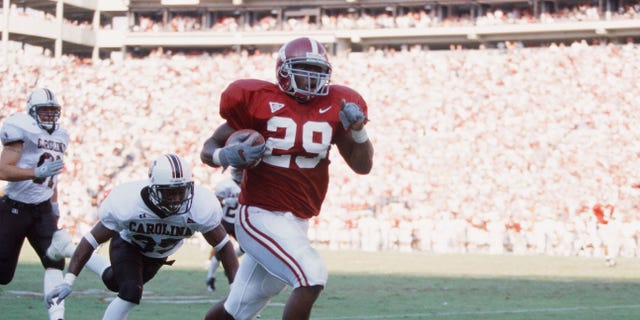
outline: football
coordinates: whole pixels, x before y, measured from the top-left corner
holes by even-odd
[[[225,145],[228,146],[237,144],[243,142],[252,137],[255,136],[255,140],[252,145],[257,146],[255,145],[260,145],[265,143],[265,138],[258,132],[252,129],[240,129],[231,134],[226,141]],[[252,168],[256,166],[260,163],[261,159],[246,166],[242,167],[238,167],[238,169],[243,169]]]

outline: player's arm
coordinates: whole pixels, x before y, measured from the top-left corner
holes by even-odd
[[[226,276],[230,284],[234,281],[235,275],[237,271],[239,264],[234,248],[227,233],[221,224],[217,226],[217,227],[210,231],[202,234],[206,240],[215,250],[221,259],[221,262]]]
[[[17,164],[22,155],[23,149],[23,141],[16,141],[4,145],[0,157],[0,180],[9,181],[16,181],[27,180],[35,178],[35,173],[33,169],[17,167]]]
[[[84,235],[73,254],[70,261],[68,269],[68,273],[71,273],[77,277],[91,256],[98,246],[112,238],[116,233],[116,232],[104,226],[102,222],[98,222],[92,229],[90,232]]]
[[[230,126],[226,122],[221,125],[214,131],[213,135],[206,140],[203,146],[200,156],[202,162],[208,165],[214,167],[218,167],[222,164],[214,162],[213,158],[215,151],[224,147],[227,139],[236,130]]]
[[[77,277],[90,258],[94,251],[101,244],[112,238],[117,233],[107,228],[99,221],[92,229],[91,231],[84,236],[76,248],[71,258],[67,273],[65,274],[64,281],[46,294],[45,299],[50,306],[63,300],[72,293],[72,287]]]
[[[336,138],[336,144],[341,155],[352,170],[359,174],[367,174],[371,171],[373,164],[373,160],[374,148],[366,132],[365,126],[367,119],[359,106],[354,103],[347,103],[343,100],[340,113],[340,119],[345,129],[349,132]]]
[[[0,180],[9,181],[20,181],[47,177],[59,174],[64,166],[63,161],[64,160],[46,161],[38,167],[32,168],[23,168],[16,166],[23,153],[23,141],[13,141],[3,145],[2,153],[0,155]]]
[[[238,167],[243,167],[256,162],[257,159],[261,158],[265,151],[266,147],[264,143],[256,145],[253,144],[259,136],[247,134],[241,134],[239,142],[235,144],[226,145],[226,142],[232,133],[238,131],[231,127],[228,123],[224,123],[216,129],[214,133],[204,144],[201,154],[201,160],[206,164],[213,167],[217,167],[221,166],[225,168],[229,166]]]

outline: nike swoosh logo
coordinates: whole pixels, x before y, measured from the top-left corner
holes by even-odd
[[[333,107],[331,106],[327,106],[329,107],[319,109],[319,113],[322,114],[326,113],[328,111]]]

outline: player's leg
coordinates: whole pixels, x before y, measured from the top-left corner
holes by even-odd
[[[58,260],[66,258],[70,258],[73,254],[77,246],[73,242],[71,237],[67,231],[63,229],[56,230],[52,236],[51,245],[47,248],[46,255],[53,260]],[[87,262],[85,266],[99,276],[109,267],[109,261],[104,257],[94,252]]]
[[[54,215],[50,206],[44,205],[38,207],[30,208],[24,211],[32,215],[34,222],[27,232],[27,239],[40,259],[45,270],[43,282],[43,291],[45,295],[58,285],[63,282],[63,271],[65,264],[64,258],[55,260],[48,257],[46,252],[51,243],[53,234],[57,229],[58,216]],[[45,303],[48,307],[49,320],[64,319],[65,304],[64,300],[49,306]]]
[[[291,296],[285,306],[284,319],[308,319],[313,305],[327,282],[328,274],[324,262],[316,250],[312,248],[307,235],[308,221],[296,217],[290,213],[272,212],[254,207],[246,207],[242,206],[240,211],[236,229],[236,235],[244,250],[262,266],[277,278],[281,279],[294,288]]]
[[[140,303],[143,290],[143,257],[134,246],[125,241],[117,234],[111,239],[110,246],[110,251],[111,267],[107,268],[102,276],[103,281],[108,288],[113,291],[118,292],[118,296],[109,305],[105,311],[103,319],[126,319],[130,310]]]
[[[306,319],[310,319],[311,310],[313,305],[319,296],[324,287],[319,285],[313,286],[302,286],[294,289],[291,294],[285,306],[282,319],[285,320]]]
[[[0,243],[3,245],[0,245],[0,285],[5,285],[10,283],[13,279],[19,258],[20,252],[26,236],[26,231],[31,221],[31,217],[28,213],[20,212],[14,208],[6,201],[6,197],[0,198]]]
[[[46,253],[48,257],[54,260],[60,260],[66,257],[71,257],[76,247],[73,243],[71,237],[67,231],[63,229],[59,229],[54,232],[52,237],[51,244],[47,249]]]
[[[207,289],[209,292],[213,292],[216,290],[215,285],[215,276],[218,269],[220,265],[220,262],[215,251],[212,250],[212,252],[207,272],[206,283]]]
[[[246,256],[241,262],[233,283],[232,283],[228,297],[211,308],[206,315],[205,320],[245,320],[254,319],[273,297],[281,292],[286,288],[286,283],[270,274],[250,256]]]

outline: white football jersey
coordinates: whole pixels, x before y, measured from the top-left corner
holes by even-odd
[[[239,208],[238,198],[241,190],[237,183],[231,179],[228,178],[221,181],[216,185],[215,189],[215,193],[218,198],[222,203],[222,210],[223,214],[222,219],[229,223],[234,224]]]
[[[148,180],[143,180],[121,184],[113,189],[101,204],[98,211],[100,220],[104,226],[111,230],[117,231],[124,240],[136,246],[143,255],[154,258],[162,258],[167,257],[176,252],[183,244],[185,239],[193,236],[195,232],[205,233],[211,231],[220,224],[222,212],[220,206],[214,194],[208,189],[200,185],[195,186],[191,210],[185,214],[175,215],[164,218],[158,217],[145,203],[141,195],[141,190],[148,185]]]
[[[23,150],[22,155],[17,164],[18,167],[25,168],[33,168],[41,164],[45,161],[49,161],[55,159],[63,159],[64,154],[69,142],[69,133],[64,129],[59,127],[51,134],[38,126],[35,119],[24,113],[16,113],[7,119],[0,130],[0,139],[3,145],[18,141],[23,141]],[[33,204],[43,202],[48,200],[52,197],[54,189],[57,183],[57,176],[38,179],[17,181],[12,181],[8,182],[5,188],[5,194],[14,200]]]

